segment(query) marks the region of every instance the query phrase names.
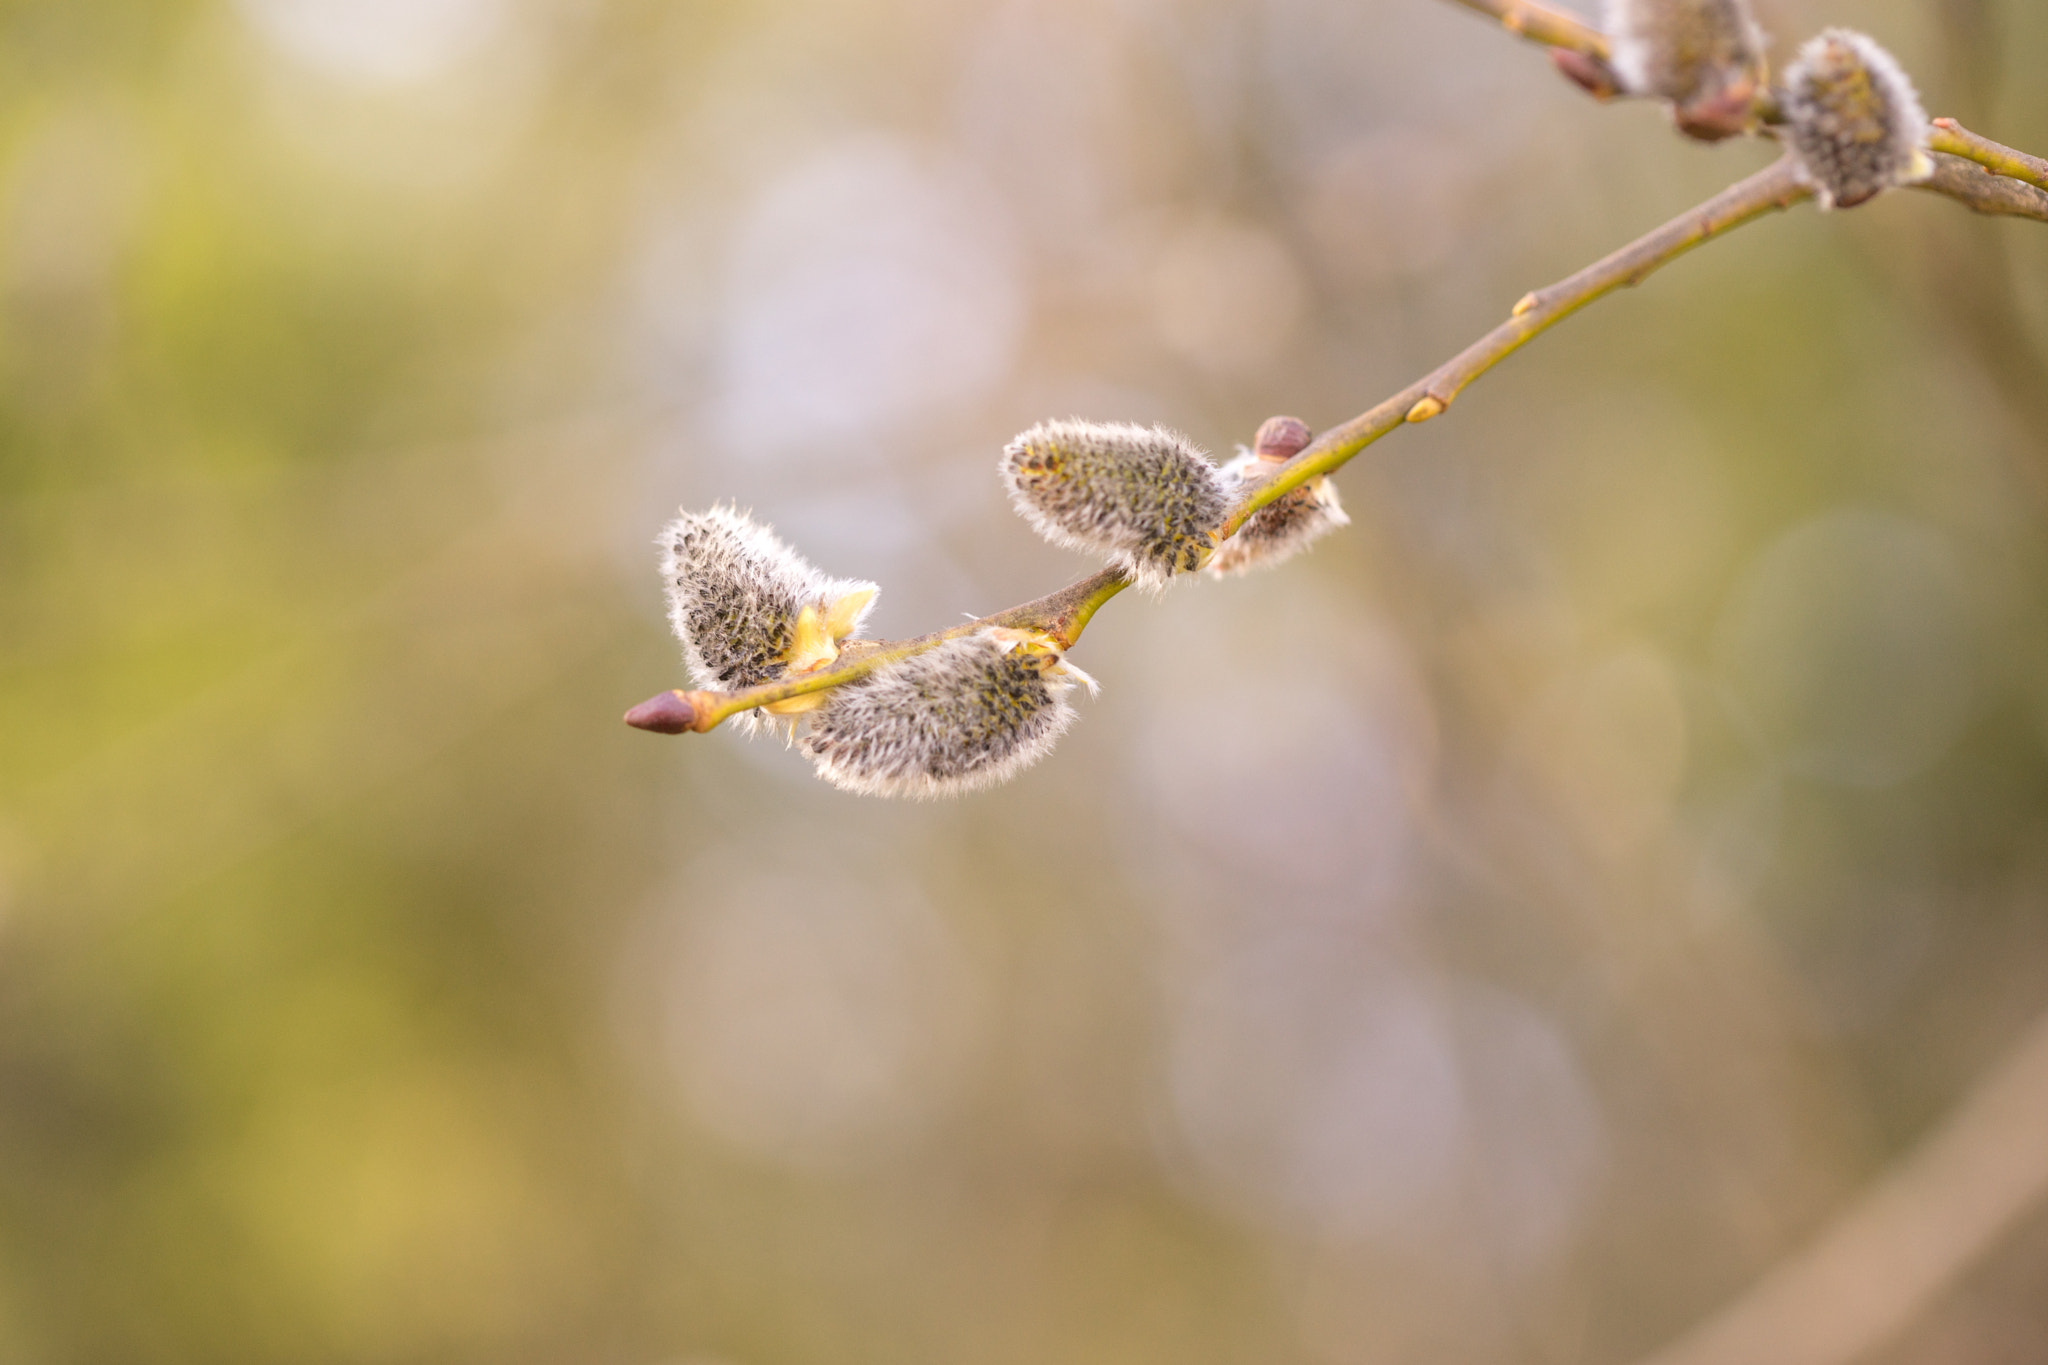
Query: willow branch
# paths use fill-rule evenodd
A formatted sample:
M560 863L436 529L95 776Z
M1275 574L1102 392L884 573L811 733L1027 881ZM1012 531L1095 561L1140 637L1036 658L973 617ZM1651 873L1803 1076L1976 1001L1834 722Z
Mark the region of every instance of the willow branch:
M1954 118L1933 118L1929 145L1934 151L1964 158L2002 176L2023 182L2039 190L2048 191L2048 161L2003 145L1963 128Z
M1846 1365L1865 1359L1904 1329L2026 1213L2048 1198L2048 1016L2042 1016L1919 1147L1902 1158L1810 1245L1777 1265L1744 1295L1644 1361L1641 1365Z
M707 732L731 716L858 680L882 666L926 651L947 640L998 627L1039 631L1052 637L1064 649L1069 649L1098 609L1132 582L1120 569L1108 568L1045 597L906 641L846 641L834 662L802 674L734 692L671 690L633 708L624 717L629 725L661 733Z
M1602 99L1614 93L1611 75L1555 55L1559 50L1607 63L1612 52L1608 37L1575 16L1549 7L1540 0L1451 0L1461 6L1492 17L1508 31L1552 48L1559 68L1573 80ZM1966 129L1954 118L1933 118L1928 146L1936 153L1966 159L2023 187L2048 192L2048 161L1996 142ZM1981 213L2048 221L2035 197L1995 184L1987 185L1941 167L1941 157L1937 155L1937 175L1916 187L1945 195ZM1758 90L1754 109L1764 133L1780 119L1775 93L1767 89Z
M1334 471L1365 447L1402 424L1425 421L1442 413L1465 387L1544 330L1618 288L1635 285L1679 255L1772 211L1786 208L1813 195L1789 154L1688 212L1564 280L1523 297L1509 319L1435 371L1356 418L1326 432L1251 493L1224 524L1223 534L1231 534L1254 512L1316 476Z
M1785 208L1812 195L1788 156L1562 281L1523 297L1511 317L1444 365L1352 420L1330 430L1241 496L1217 531L1219 540L1235 533L1253 513L1311 479L1337 469L1365 447L1405 423L1423 421L1442 413L1464 388L1539 333L1614 290L1639 283L1669 261L1772 210ZM905 641L847 641L835 661L810 672L735 692L672 690L628 712L627 723L662 733L706 732L734 715L861 679L881 666L929 650L944 641L994 627L1036 630L1051 636L1064 650L1073 646L1100 607L1131 584L1121 571L1112 567L1045 597L936 632Z
M1979 163L1941 152L1934 152L1935 172L1930 179L1912 187L1951 198L1983 215L2023 217L2048 224L2048 192L2027 183L1995 173Z
M1607 61L1611 53L1607 36L1574 15L1536 0L1453 0L1458 4L1491 17L1509 31L1537 43Z
M1634 285L1685 252L1774 210L1783 209L1813 195L1795 158L1789 154L1694 209L1565 280L1523 297L1511 317L1430 375L1322 436L1243 495L1218 529L1219 539L1233 535L1255 512L1318 476L1328 474L1399 425L1428 420L1444 412L1464 388L1535 336L1615 289ZM735 692L674 690L629 711L628 724L665 733L705 732L732 716L858 680L886 664L923 652L944 641L996 626L1043 631L1066 649L1073 645L1098 609L1131 582L1120 570L1107 569L1046 597L908 641L847 643L833 662L810 672ZM1978 212L2048 221L2048 163L1970 132L1951 119L1936 119L1931 136L1937 170L1920 188L1955 199ZM1537 0L1455 0L1517 34L1561 52L1605 63L1611 51L1606 36L1577 17ZM1559 65L1590 89L1599 84L1561 58Z

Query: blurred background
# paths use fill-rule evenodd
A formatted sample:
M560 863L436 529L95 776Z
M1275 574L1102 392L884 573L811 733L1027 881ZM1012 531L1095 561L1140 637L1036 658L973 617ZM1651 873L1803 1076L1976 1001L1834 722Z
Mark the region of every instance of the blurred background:
M664 620L652 539L677 506L749 506L829 573L880 580L877 634L904 636L1039 595L1094 567L1038 541L1007 507L993 471L1003 441L1045 416L1167 422L1222 456L1276 411L1327 427L1400 388L1556 279L1765 163L1767 146L1684 144L1651 105L1593 106L1530 49L1442 0L8 0L0 6L0 1360L28 1362L596 1362L644 1365L966 1362L1625 1362L1681 1333L1821 1232L1951 1113L2048 1001L2048 230L1915 194L1759 223L1571 321L1473 388L1445 420L1395 433L1338 478L1355 525L1280 572L1112 603L1075 654L1106 686L1053 759L997 793L931 806L841 796L775 742L631 732L621 710L685 678ZM1868 28L1912 70L1930 104L2020 147L2048 147L2048 11L2032 0L1760 3L1779 58L1828 21ZM1872 1360L2039 1362L2048 1338L2048 1212L2019 1204L2009 1225Z

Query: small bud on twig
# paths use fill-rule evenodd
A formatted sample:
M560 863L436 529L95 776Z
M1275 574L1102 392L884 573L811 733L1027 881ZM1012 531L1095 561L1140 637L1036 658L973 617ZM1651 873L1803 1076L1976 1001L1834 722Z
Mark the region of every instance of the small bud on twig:
M1609 0L1606 17L1612 45L1611 66L1626 93L1667 100L1680 130L1700 140L1713 141L1742 133L1753 121L1752 106L1764 83L1764 38L1749 11L1747 0Z
M1094 682L1065 661L1055 642L1041 633L995 628L952 639L930 650L876 670L866 678L832 690L827 704L814 714L802 746L823 779L843 789L867 795L923 799L954 795L1002 783L1045 756L1076 718L1065 698L1074 681Z
M1285 461L1306 448L1312 439L1311 430L1299 419L1287 416L1274 416L1262 423L1255 435L1253 452L1261 458L1271 461Z
M1557 70L1596 99L1604 102L1622 93L1621 84L1612 67L1606 62L1592 55L1564 48L1552 48L1549 53L1550 59Z
M1008 444L998 470L1017 510L1046 539L1069 548L1107 555L1138 584L1158 591L1173 575L1199 569L1214 550L1216 529L1228 511L1229 497L1221 472L1186 438L1163 428L1069 420L1039 423Z
M1275 565L1300 552L1328 532L1350 522L1341 507L1335 486L1327 476L1317 476L1256 511L1218 550L1208 567L1218 577ZM1223 469L1236 490L1265 477L1308 446L1313 438L1308 426L1292 417L1273 417L1259 427L1253 451L1243 452Z
M1917 183L1933 175L1934 165L1925 148L1930 134L1929 122L1909 78L1891 55L1866 34L1832 27L1805 44L1786 73L1782 103L1788 141L1797 153L1823 208L1858 206L1891 186Z

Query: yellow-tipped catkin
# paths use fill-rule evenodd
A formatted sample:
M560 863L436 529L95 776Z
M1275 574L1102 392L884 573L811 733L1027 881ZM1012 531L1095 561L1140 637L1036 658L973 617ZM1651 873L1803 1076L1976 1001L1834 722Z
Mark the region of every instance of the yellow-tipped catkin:
M827 704L812 716L802 747L826 782L858 794L923 799L955 795L1002 783L1045 756L1076 717L1065 697L1075 680L1093 682L1065 663L1055 644L1042 634L990 628L946 641L930 650L883 667L863 679L831 690Z
M1926 148L1930 132L1927 117L1908 76L1887 51L1866 35L1846 29L1827 29L1803 46L1786 73L1782 101L1787 139L1800 158L1824 208L1856 206L1890 187L1927 179L1934 169Z
M1350 523L1342 508L1333 482L1326 476L1318 476L1257 511L1219 548L1207 567L1218 577L1274 566L1302 551L1329 532ZM1234 490L1277 468L1279 463L1244 450L1223 469Z
M776 680L833 661L840 640L858 631L879 590L870 582L834 579L819 572L766 528L730 507L715 507L705 512L684 514L664 528L659 544L672 625L681 642L694 686L705 689L735 690ZM762 718L757 710L735 720L750 731Z
M1221 471L1186 438L1163 428L1069 420L1044 422L1019 435L1005 449L999 472L1017 510L1047 539L1065 547L1104 555L1143 587L1162 588L1171 576L1201 568L1215 547L1214 533L1229 508L1229 493Z
M1605 19L1611 46L1610 63L1625 92L1667 100L1681 129L1708 140L1739 134L1750 122L1750 108L1765 79L1764 39L1745 0L1608 0Z

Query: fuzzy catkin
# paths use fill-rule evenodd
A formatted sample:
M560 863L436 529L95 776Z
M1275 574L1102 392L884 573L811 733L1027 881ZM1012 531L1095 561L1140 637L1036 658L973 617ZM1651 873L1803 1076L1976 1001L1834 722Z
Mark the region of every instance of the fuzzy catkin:
M1831 27L1805 44L1786 73L1783 100L1787 137L1818 192L1822 208L1855 207L1890 187L1925 179L1934 169L1924 150L1929 136L1928 119L1908 76L1888 52L1864 33Z
M1699 137L1725 137L1739 130L1764 73L1764 38L1745 0L1607 0L1605 24L1611 40L1610 64L1627 93L1670 100L1681 127Z
M775 680L782 674L796 640L798 616L807 605L825 614L833 604L858 593L876 594L874 583L835 579L816 570L765 527L733 508L721 506L699 513L685 513L665 527L658 542L673 629L682 642L693 685L701 688L735 690ZM739 723L750 728L759 718L750 711ZM856 631L868 608L863 606L852 626Z
M1329 532L1349 523L1334 485L1327 476L1318 476L1260 509L1217 549L1207 568L1218 577L1274 566L1301 552ZM1253 478L1277 468L1279 463L1241 449L1240 455L1223 468L1234 491Z
M1005 449L999 472L1018 512L1046 539L1069 548L1106 555L1139 585L1158 590L1174 575L1200 568L1214 547L1214 530L1228 510L1229 492L1221 472L1188 439L1163 428L1066 420L1040 423L1018 436Z
M1076 717L1065 697L1072 684L1061 672L1059 655L1011 646L992 630L948 640L935 648L876 670L866 678L834 689L827 704L812 716L802 746L823 779L845 790L867 795L924 799L954 795L1002 783L1045 756Z

